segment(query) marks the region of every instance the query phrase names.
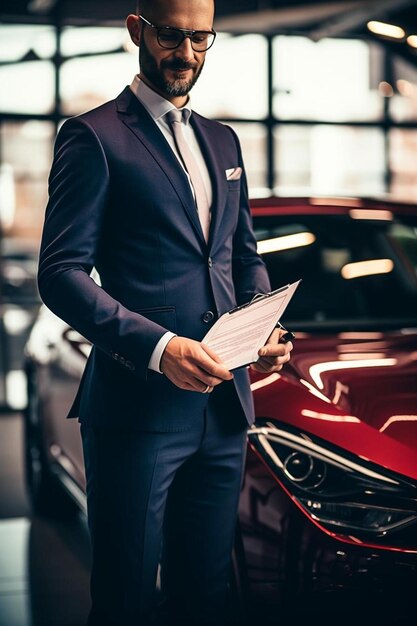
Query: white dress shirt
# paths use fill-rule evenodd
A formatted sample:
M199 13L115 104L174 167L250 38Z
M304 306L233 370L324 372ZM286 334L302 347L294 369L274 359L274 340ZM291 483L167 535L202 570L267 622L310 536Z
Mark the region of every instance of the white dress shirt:
M194 191L188 174L184 167L182 160L179 154L170 128L164 116L170 110L176 108L172 103L164 98L154 91L136 75L130 87L132 91L150 115L160 129L185 172L189 181L191 190L194 196ZM191 124L189 124L189 119L191 114L190 99L188 99L186 105L180 109L185 111L183 126L183 133L190 149L198 165L204 183L210 207L212 203L212 186L207 166ZM149 361L148 368L161 374L160 363L162 355L169 341L177 335L171 332L167 332L161 338L156 345Z

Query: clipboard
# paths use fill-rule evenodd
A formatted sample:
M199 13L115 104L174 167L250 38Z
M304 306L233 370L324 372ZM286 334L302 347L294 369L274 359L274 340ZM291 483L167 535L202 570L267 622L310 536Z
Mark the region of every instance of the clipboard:
M299 280L268 293L256 294L252 300L236 307L225 313L220 317L201 341L212 349L220 357L227 368L232 370L247 366L259 359L258 351L265 343L279 321L293 296L301 281Z

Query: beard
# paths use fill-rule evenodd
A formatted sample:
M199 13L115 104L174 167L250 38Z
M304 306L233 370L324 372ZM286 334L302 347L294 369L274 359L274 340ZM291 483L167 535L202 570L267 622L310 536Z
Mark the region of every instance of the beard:
M204 65L204 60L199 67L194 63L189 63L177 58L170 60L162 60L159 68L155 59L152 55L143 38L139 50L139 59L140 71L149 81L154 86L163 94L169 97L179 97L186 96L196 83L200 75ZM195 72L190 80L180 79L170 81L165 78L163 72L165 69L176 70L181 70L190 69Z

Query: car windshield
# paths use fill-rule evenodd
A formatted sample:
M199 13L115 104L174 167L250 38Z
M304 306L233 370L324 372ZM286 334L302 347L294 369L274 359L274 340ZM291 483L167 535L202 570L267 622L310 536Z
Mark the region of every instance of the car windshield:
M267 265L273 289L302 278L302 283L285 313L283 320L299 327L338 327L345 329L373 326L388 327L417 326L417 216L400 216L390 219L361 219L351 211L351 215L279 215L263 217L254 215L255 232L258 242L258 249Z

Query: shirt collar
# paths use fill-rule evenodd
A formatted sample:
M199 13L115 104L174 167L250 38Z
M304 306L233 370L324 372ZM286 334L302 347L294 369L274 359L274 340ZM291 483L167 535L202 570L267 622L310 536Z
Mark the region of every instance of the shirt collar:
M130 86L131 90L146 109L151 116L156 121L160 121L166 114L169 111L176 108L171 102L161 96L149 87L140 77L136 74ZM184 111L183 116L184 123L187 124L191 114L190 97L185 105L178 110Z

